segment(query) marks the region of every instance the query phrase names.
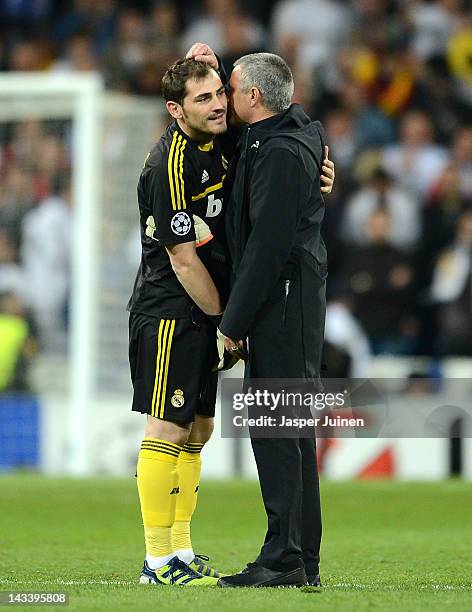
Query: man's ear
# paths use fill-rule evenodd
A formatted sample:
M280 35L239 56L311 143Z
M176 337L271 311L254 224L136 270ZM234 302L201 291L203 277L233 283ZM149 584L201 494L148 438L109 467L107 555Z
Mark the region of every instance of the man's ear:
M181 105L176 102L172 101L167 101L166 103L166 107L170 115L175 119L182 119L183 117L183 111Z
M250 88L249 97L249 102L251 107L255 107L256 106L260 103L262 103L262 96L259 89L255 87Z

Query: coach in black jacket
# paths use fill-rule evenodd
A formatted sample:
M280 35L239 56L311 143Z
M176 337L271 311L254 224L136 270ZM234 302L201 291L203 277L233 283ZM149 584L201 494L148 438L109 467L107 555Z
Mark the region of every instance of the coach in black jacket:
M232 189L226 215L227 240L233 263L233 281L231 293L220 326L227 350L233 350L247 338L249 350L246 378L297 378L319 381L325 314L326 249L319 233L325 210L320 188L320 175L323 157L323 131L320 122L312 122L299 105L290 103L293 92L292 74L284 60L272 54L260 53L245 56L236 62L230 81L230 104L233 115L242 123L246 124L239 142L236 160L228 179ZM255 586L298 585L306 583L319 584L319 548L321 536L321 520L315 442L314 438L253 438L252 442L268 521L268 531L259 558L239 574L220 579L220 586Z

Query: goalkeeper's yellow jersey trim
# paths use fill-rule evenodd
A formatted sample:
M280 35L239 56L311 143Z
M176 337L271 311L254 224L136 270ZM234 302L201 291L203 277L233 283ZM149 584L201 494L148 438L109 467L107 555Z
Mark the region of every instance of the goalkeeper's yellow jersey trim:
M173 210L182 210L186 209L185 193L185 189L183 177L183 170L184 150L188 141L180 135L176 130L173 135L168 158L168 177L170 189L171 199Z
M192 195L192 201L196 201L201 199L207 196L208 194L218 190L222 188L226 175L223 175L222 180L218 183L214 185L208 187L202 192L196 195Z

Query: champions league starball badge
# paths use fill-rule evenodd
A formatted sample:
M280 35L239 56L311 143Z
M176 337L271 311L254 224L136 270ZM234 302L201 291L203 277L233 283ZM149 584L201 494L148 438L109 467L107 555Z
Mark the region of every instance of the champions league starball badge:
M177 235L182 236L187 235L191 228L191 221L189 216L186 212L180 211L173 216L171 222L171 228L173 232Z

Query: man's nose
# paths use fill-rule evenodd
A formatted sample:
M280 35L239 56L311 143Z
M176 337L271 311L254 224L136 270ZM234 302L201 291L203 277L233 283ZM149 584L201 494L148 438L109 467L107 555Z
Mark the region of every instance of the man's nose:
M214 100L213 106L213 110L226 110L227 106L227 101L226 97L221 96L217 96Z

